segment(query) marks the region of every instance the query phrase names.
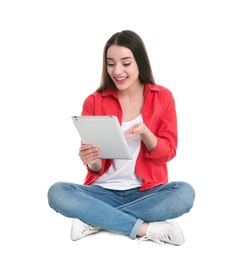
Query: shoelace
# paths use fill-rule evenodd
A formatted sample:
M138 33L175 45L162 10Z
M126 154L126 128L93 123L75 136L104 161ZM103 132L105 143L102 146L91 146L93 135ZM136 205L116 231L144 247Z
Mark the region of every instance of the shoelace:
M85 223L84 222L84 227L86 227L82 230L82 234L88 231L99 231L99 229L90 225L89 225Z
M171 240L168 234L169 225L164 225L161 229L161 225L159 228L154 227L153 229L146 233L149 233L139 239L140 240L139 243L143 241L150 240L151 240L158 244L164 244L165 241L169 241Z
M164 244L164 241L161 240L155 237L143 236L145 237L141 237L139 240L138 244L139 244L143 241L150 240L154 241L156 243L161 245Z

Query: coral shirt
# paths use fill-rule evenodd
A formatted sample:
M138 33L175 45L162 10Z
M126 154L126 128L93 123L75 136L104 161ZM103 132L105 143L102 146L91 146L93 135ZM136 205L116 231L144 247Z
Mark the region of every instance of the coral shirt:
M141 148L136 162L135 169L137 174L143 181L140 191L152 188L158 185L163 184L168 182L168 172L166 163L176 156L177 144L177 121L175 103L173 96L170 90L162 86L154 84L145 84L144 95L144 104L142 110L142 116L145 124L154 134L157 137L158 141L157 145L153 151L149 152L146 148L143 142L141 142ZM102 93L95 92L86 98L83 105L82 115L116 115L121 125L122 117L122 111L117 94L114 88L108 88ZM87 167L88 171L84 183L87 185L91 184L109 168L112 163L112 159L102 159L102 167L99 172L95 172Z

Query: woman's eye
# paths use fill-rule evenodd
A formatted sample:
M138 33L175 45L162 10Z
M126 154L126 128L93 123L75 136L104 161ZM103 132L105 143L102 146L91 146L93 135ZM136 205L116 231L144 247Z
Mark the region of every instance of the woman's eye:
M106 65L111 67L115 65L112 63L109 63Z
M124 63L123 66L125 66L125 67L130 65L132 63Z

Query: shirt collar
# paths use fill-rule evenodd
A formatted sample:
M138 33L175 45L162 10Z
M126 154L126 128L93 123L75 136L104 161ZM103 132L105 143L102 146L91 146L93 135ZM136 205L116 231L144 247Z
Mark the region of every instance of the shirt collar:
M157 91L159 90L159 86L155 84L153 84L147 83L149 84L145 84L145 86L144 95L145 95L151 91ZM112 86L109 87L102 92L102 96L107 96L112 95L116 97L117 97L116 89Z
M116 97L117 97L117 95L115 87L111 86L110 86L102 92L102 96L107 96L112 95Z
M149 83L147 84L145 84L144 96L146 96L149 92L154 91L159 91L159 86L155 84Z

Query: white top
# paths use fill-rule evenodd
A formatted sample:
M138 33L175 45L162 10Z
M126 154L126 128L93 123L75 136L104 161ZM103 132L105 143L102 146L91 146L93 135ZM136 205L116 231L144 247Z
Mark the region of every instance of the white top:
M106 172L95 181L92 185L96 185L101 186L105 188L117 190L122 190L129 189L137 187L141 187L142 183L142 179L138 177L135 171L135 165L140 149L141 139L140 135L127 139L128 144L132 155L134 159L130 160L114 159L112 164L107 172ZM122 122L122 131L124 132L134 125L143 122L142 114L135 119L128 122Z

